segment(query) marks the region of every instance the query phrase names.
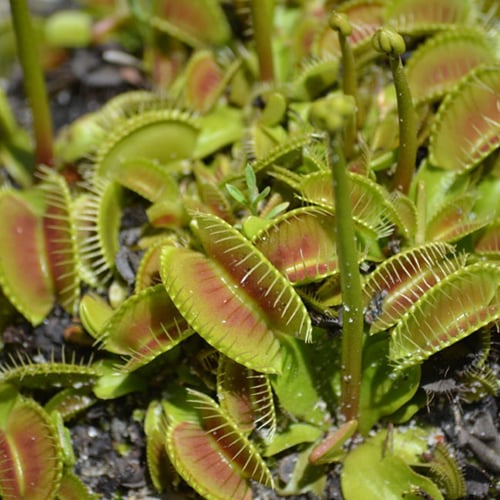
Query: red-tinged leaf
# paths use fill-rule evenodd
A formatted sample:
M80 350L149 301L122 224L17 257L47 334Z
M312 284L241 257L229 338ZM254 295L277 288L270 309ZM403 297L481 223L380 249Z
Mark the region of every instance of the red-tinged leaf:
M61 478L62 468L62 457L56 429L46 412L32 400L20 399L16 404L9 415L4 428L0 430L0 492L3 500L17 500L21 499L38 500L49 500L54 498L58 489Z
M335 216L330 212L311 207L291 211L276 219L262 231L254 237L253 243L288 280L294 284L301 284L319 280L338 272L338 264L335 239L334 238Z
M202 393L192 390L188 390L189 395L188 401L199 413L202 427L214 440L222 453L233 467L238 470L239 474L245 478L252 479L266 486L273 487L273 480L271 474L264 461L250 441L242 434L211 398Z
M252 494L250 486L247 480L243 478L222 453L219 448L216 441L198 423L182 422L169 426L167 433L166 444L169 457L176 469L186 482L203 497L214 500L252 500Z
M54 395L44 406L45 411L49 414L56 411L60 413L64 421L70 420L80 413L92 406L97 400L91 393L91 389L88 385L87 387L72 387L64 389Z
M389 235L393 229L393 224L404 226L390 200L388 193L380 186L366 177L349 172L349 183L353 217L369 227L381 237ZM318 171L303 177L300 188L303 198L308 202L317 204L330 209L334 208L333 182L329 171Z
M156 160L139 157L140 158L128 158L121 162L119 169L109 171L110 177L123 186L135 192L146 199L154 203L169 198L173 198L179 196L179 189L172 175L167 168L159 164Z
M472 69L482 64L491 63L495 61L494 44L483 31L473 31L459 30L440 33L423 44L412 54L406 67L407 77L412 96L417 101L435 99L440 97L451 88Z
M479 216L472 210L476 197L468 192L445 200L445 204L441 207L438 210L427 224L425 233L428 240L454 242L475 231L485 226L489 221L488 216Z
M356 431L359 423L355 420L349 420L341 425L338 429L329 433L311 452L309 459L312 464L330 463L338 460L343 455L342 451L342 447L346 441L352 437Z
M185 205L180 197L169 199L155 203L148 208L146 212L151 225L158 228L169 228L178 229L188 224L189 220L186 210Z
M217 375L217 395L221 406L224 410L232 419L242 432L251 432L254 428L254 412L248 385L247 378L250 371L245 367L234 362L226 357L221 357L219 363Z
M232 419L242 432L250 432L255 428L263 431L267 437L274 435L276 424L276 417L272 392L268 376L249 369L237 363L226 357L220 356L217 377L217 392L221 407Z
M154 243L147 249L142 258L136 274L135 289L135 293L138 293L144 289L161 283L160 270L160 258L162 249L164 245L173 243L172 238L166 237Z
M3 240L0 246L0 283L5 295L16 308L21 313L34 325L41 323L52 308L54 301L54 294L52 281L49 271L49 265L46 259L42 217L40 198L32 204L28 197L11 190L5 190L0 193L0 230L3 235ZM36 197L40 192L31 192Z
M362 45L371 43L371 38L377 28L381 26L384 20L384 12L385 2L382 0L359 0L348 2L339 6L339 11L346 14L353 28L352 34L347 37L355 50Z
M276 373L281 370L280 343L269 324L265 314L246 292L224 268L200 253L188 249L172 247L165 247L162 252L161 263L161 273L167 291L173 302L192 328L214 347L232 359L250 368L263 372Z
M460 0L393 0L388 3L386 20L397 29L401 33L421 34L443 29L448 29L454 25L463 25L473 22L475 13L472 2Z
M292 335L306 341L310 341L312 328L309 315L301 299L292 286L270 262L239 232L220 218L206 214L200 214L195 218L199 237L209 257L219 264L238 286L242 293L260 310L269 326L276 332Z
M154 12L158 15L149 20L157 29L164 31L190 45L197 46L208 44L221 44L227 41L230 35L230 29L222 8L216 0L154 0Z
M437 284L422 296L408 311L392 331L389 358L400 369L417 364L439 351L455 343L488 324L500 320L500 266L492 263L480 262L458 270Z
M186 81L185 94L188 105L192 108L203 113L209 111L215 101L222 91L221 84L223 80L223 73L216 61L213 55L210 51L201 51L194 54L190 60L186 69Z
M354 50L357 51L365 49L368 44L371 44L371 38L377 28L383 24L385 2L378 0L357 0L344 3L338 6L338 12L346 14L352 26L353 30L348 39ZM330 56L339 57L341 52L337 33L328 26L317 36L314 42L314 52L318 55L324 57Z
M163 109L146 109L139 113L131 115L117 125L100 145L95 157L95 176L111 179L119 177L122 160L140 157L146 160L157 161L161 164L166 165L171 162L191 157L195 147L199 131L194 119L186 113L164 107Z
M475 245L475 251L481 254L495 256L500 256L500 219L498 219L486 228L479 238Z
M79 286L80 279L78 274L77 263L76 230L70 210L70 195L68 187L63 177L57 174L53 170L45 169L43 180L40 186L45 195L46 205L43 221L47 259L54 285L57 300L68 313L75 314L80 291Z
M500 146L499 126L500 122L500 73L498 65L480 67L469 73L443 101L435 118L430 136L429 153L432 164L443 169L461 172L469 170L476 166L480 161Z
M368 277L363 286L363 292L365 308L365 318L370 324L370 332L375 333L388 328L397 322L424 293L441 280L463 266L465 262L465 257L445 257L453 252L453 247L444 243L430 243L398 254L388 259L382 264Z
M57 500L91 500L96 497L91 495L88 489L79 477L72 473L66 470L63 475L59 489L57 492Z
M131 357L125 366L127 370L135 369L161 354L167 351L192 334L184 319L175 307L166 292L164 286L161 284L154 287L148 288L128 298L116 311L106 324L101 335L102 347L109 351Z

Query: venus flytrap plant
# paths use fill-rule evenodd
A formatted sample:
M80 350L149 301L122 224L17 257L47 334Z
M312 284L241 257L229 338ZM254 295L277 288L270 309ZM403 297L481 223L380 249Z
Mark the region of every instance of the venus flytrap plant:
M350 2L339 5L335 25L341 36L331 30L332 19L325 6L307 14L306 34L299 30L300 53L310 61L290 69L280 58L308 6L285 4L268 16L252 2L255 43L230 39L229 7L210 0L131 2L135 18L153 28L166 55L175 46L185 60L162 99L148 91L122 94L58 138L60 168L77 163L85 183L69 187L58 173L45 171L36 188L0 192L0 223L7 237L0 247L0 283L7 298L34 324L42 323L56 302L72 313L79 302L78 315L100 358L96 363L12 361L1 370L0 429L28 479L32 464L45 458L40 452L29 462L9 419L24 399L19 393L53 387L59 390L37 414L56 434L57 477L46 474L51 490L61 497L75 483L69 454L63 453L61 421L49 415L58 410L66 420L95 402L149 389L155 398L146 413L147 461L154 488L174 490L182 479L207 499L250 499L257 488L269 487L283 495L306 493L323 496L332 462L342 462L342 495L348 500L381 495L390 500L418 496L442 499L438 484L459 496L462 471L452 471L453 486L434 478L422 460L431 430L418 423L405 433L398 423L407 421L423 406L421 373L427 373L449 349L475 346L474 360L453 373L457 397L476 402L498 390L489 358L488 334L499 317L498 224L490 213L498 195L497 167L498 129L498 63L481 35L467 34L460 44L461 23L471 18L461 1L437 0L438 9L425 9L412 0ZM392 119L380 119L381 108L390 115L397 108L387 89L390 79L377 65L369 36L386 21L407 35L412 47L437 29L448 30L409 55L408 78L423 110L418 142L431 148L416 174L413 152L403 150L404 134L417 138L407 93L398 104L401 148ZM402 85L401 38L383 28L375 36L376 44L388 54L398 97ZM132 243L124 239L123 215L131 199L145 209ZM467 53L464 69L437 62L451 42ZM438 83L422 78L426 58L450 78ZM217 56L224 43L229 50L246 45L227 67ZM123 285L122 251L131 251L139 263L128 267L128 284ZM12 467L0 464L0 492L8 490ZM286 485L277 472L278 464L295 457ZM268 82L278 89L262 94L263 108L256 109L251 101ZM398 158L396 185L387 186L385 171ZM104 299L112 283L122 290L120 301ZM358 109L360 135L345 137ZM33 424L33 435L47 442L48 428ZM338 66L344 67L343 93L335 91ZM348 141L356 152L347 171ZM436 115L426 104L430 98L438 105L444 95ZM275 60L267 59L274 31ZM91 290L79 299L80 280ZM450 467L440 457L437 474ZM260 82L252 61L261 60ZM37 480L34 499L46 485ZM457 151L462 129L468 138ZM356 57L354 78L349 46ZM30 270L30 282L22 277L26 267ZM27 482L16 481L17 489L27 488ZM417 186L427 196L416 199Z

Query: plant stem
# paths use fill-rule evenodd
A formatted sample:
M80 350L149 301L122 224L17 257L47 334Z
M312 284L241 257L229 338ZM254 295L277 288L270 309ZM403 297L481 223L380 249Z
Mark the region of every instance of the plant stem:
M335 203L336 239L338 257L343 308L342 318L343 324L341 354L341 412L347 421L357 419L358 415L361 383L362 365L363 330L363 314L361 282L358 264L356 243L346 165L341 142L338 137L332 136L329 141L328 150L332 172Z
M260 75L260 80L270 82L274 81L274 68L272 46L272 32L273 22L274 0L251 0L251 7L253 28L255 44L259 63Z
M23 72L25 91L32 110L35 142L35 158L39 164L53 165L53 132L51 116L43 73L40 62L40 55L35 41L34 33L28 7L27 0L10 0L10 4L19 57Z
M344 149L346 158L351 158L353 155L356 136L356 121L359 111L359 105L357 95L357 78L354 57L348 37L352 32L352 27L346 15L342 13L333 12L330 16L329 22L330 27L338 33L340 47L342 54L342 63L343 67L342 74L342 89L344 94L352 96L356 102L357 112L345 125L344 138Z
M364 338L363 331L364 326L362 301L361 282L358 264L358 256L350 195L350 189L341 137L345 126L354 117L356 106L353 96L332 93L325 98L316 101L310 106L309 119L313 125L327 133L327 156L332 172L335 207L335 230L343 308L342 325L343 323L341 353L341 413L347 421L358 419L362 369L362 351Z
M416 116L412 101L410 90L407 81L400 56L396 58L390 57L390 65L396 90L399 121L399 149L398 162L394 179L394 187L407 195L415 169L417 146L417 131Z
M407 195L415 169L417 146L417 123L415 110L413 106L411 94L400 55L404 53L406 49L403 38L391 28L385 27L377 30L373 38L374 45L377 50L388 55L396 92L399 123L399 146L398 161L394 179L394 188Z

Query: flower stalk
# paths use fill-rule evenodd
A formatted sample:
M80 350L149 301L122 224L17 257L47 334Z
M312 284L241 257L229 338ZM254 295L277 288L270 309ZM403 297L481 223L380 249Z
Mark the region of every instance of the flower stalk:
M329 16L329 24L332 29L337 32L342 55L342 87L344 94L352 96L355 101L357 109L357 114L359 112L357 93L357 78L353 51L348 39L352 32L352 27L346 15L342 13L334 12ZM356 122L358 117L356 113L345 125L344 134L344 146L345 156L350 159L353 156L357 125Z
M315 126L327 132L327 141L328 161L332 171L336 219L335 229L343 308L342 313L343 324L341 354L341 413L346 421L358 419L362 370L363 326L364 326L361 284L358 262L349 183L343 146L342 134L346 123L353 119L355 111L355 102L353 97L340 94L333 94L328 97L317 101L311 106L310 119Z
M261 82L273 82L275 77L274 72L274 67L272 45L274 0L251 0L251 11L255 45L258 58Z
M32 22L26 0L10 0L10 4L20 63L23 71L25 91L33 114L33 126L35 142L35 158L38 164L53 165L53 129L45 82L40 62L40 55L38 51L38 45L34 42Z
M394 178L394 189L408 195L410 185L415 169L417 146L417 121L410 90L401 58L406 49L404 38L391 28L386 27L377 29L373 37L373 44L376 50L387 55L388 57L396 91L399 129L399 146L398 161Z

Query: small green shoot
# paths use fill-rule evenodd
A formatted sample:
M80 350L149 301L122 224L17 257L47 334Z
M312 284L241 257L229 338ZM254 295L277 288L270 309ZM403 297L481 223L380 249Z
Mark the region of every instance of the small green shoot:
M248 194L246 194L233 184L229 183L225 185L228 192L237 202L250 211L251 215L257 216L261 213L264 200L266 199L271 192L271 187L267 186L260 192L258 187L255 172L251 165L247 164L245 168L245 177ZM265 214L265 219L272 219L285 211L289 207L289 202L283 202L273 207L270 211Z

